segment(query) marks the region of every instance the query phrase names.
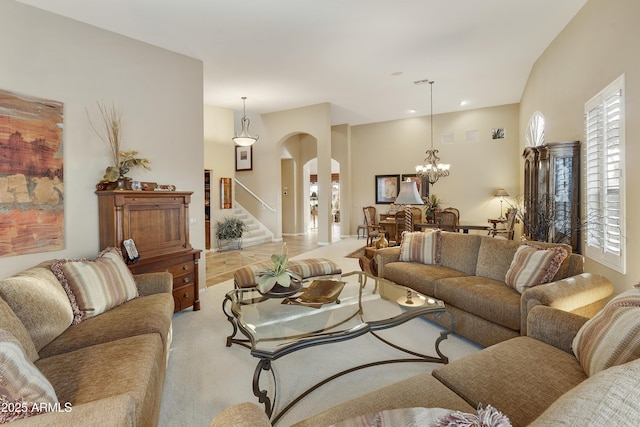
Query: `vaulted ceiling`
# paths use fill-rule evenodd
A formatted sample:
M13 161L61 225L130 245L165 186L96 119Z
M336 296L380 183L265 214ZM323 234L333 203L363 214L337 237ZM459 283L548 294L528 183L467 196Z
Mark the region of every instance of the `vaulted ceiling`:
M348 123L354 125L429 114L429 85L415 85L415 80L434 79L434 113L457 111L519 102L530 70L541 53L583 6L587 0L205 0L17 0L24 3L201 60L204 65L204 103L241 111L241 96L247 96L247 113L262 114L326 102L331 104L333 124Z

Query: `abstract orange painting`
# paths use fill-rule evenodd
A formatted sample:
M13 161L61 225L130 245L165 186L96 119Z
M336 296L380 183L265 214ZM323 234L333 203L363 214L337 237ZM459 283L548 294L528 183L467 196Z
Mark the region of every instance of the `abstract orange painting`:
M0 256L9 256L64 249L64 197L63 174L63 104L60 102L28 96L0 90Z

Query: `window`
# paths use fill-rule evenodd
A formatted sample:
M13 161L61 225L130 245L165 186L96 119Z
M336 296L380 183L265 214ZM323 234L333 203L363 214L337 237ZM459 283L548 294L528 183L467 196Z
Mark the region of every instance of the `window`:
M585 104L585 158L586 244L585 255L623 274L625 273L625 219L624 138L625 121L624 106L624 76L621 76L597 95Z

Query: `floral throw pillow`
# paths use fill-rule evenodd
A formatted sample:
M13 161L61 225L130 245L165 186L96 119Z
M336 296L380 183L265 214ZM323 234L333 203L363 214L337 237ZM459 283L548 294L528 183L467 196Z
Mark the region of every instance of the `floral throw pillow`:
M505 276L505 284L521 293L531 287L550 282L553 278L564 260L568 255L566 249L559 247L554 247L546 249L526 243L522 243L517 249L511 264Z
M405 232L402 236L402 242L400 248L400 261L409 262L416 262L431 265L441 265L441 231L438 229L428 232Z

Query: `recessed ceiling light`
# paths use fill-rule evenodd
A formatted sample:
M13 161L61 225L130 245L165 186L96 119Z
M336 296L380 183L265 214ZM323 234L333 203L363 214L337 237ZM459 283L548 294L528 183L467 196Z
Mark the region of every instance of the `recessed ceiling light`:
M468 101L466 100L464 100L460 102L460 106L464 106L468 104Z
M409 109L408 112L412 114L416 113L418 111L414 109Z

